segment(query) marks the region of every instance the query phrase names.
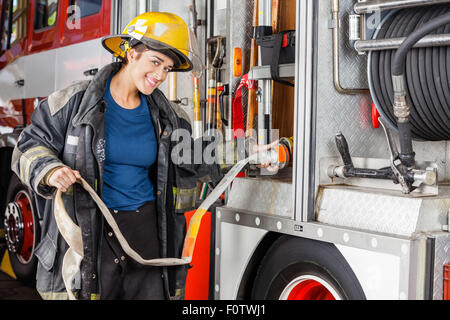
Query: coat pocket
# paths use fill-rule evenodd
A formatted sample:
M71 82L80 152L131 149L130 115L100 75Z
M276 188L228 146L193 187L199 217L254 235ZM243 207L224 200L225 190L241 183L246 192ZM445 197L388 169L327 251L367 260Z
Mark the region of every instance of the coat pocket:
M57 250L56 245L49 235L47 234L44 238L39 244L35 250L34 254L38 259L42 266L46 271L50 271L53 267L56 255Z

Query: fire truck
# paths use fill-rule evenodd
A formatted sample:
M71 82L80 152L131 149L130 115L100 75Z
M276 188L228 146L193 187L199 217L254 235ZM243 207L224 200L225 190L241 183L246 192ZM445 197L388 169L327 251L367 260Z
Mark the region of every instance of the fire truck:
M287 0L145 1L2 0L0 4L1 19L0 84L0 210L4 224L3 236L11 271L19 280L33 279L37 261L33 253L40 240L40 214L34 204L34 195L10 170L11 154L21 129L28 124L34 108L41 99L75 81L89 79L102 67L114 59L101 47L100 38L113 33L119 33L130 19L144 11L169 11L181 16L195 32L206 69L200 76L200 90L195 92L195 82L187 75L175 75L161 88L197 122L196 93L200 94L202 128L195 135L212 125L206 121L209 108L214 111L214 127L223 130L225 139L232 140L238 114L245 120L244 130L255 129L258 142L264 144L278 137L292 137L293 145L288 166L270 174L251 164L241 173L203 219L188 279L186 298L215 299L286 299L290 300L391 299L450 299L450 191L449 184L450 96L449 1L409 0L360 1L350 0ZM199 185L199 202L212 186ZM201 293L188 290L194 286L203 288ZM186 213L188 223L192 213Z

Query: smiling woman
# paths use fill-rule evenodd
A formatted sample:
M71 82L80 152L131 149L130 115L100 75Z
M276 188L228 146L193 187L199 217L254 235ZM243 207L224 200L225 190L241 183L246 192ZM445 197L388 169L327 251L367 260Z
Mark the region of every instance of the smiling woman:
M188 266L165 268L140 265L126 255L113 231L100 217L95 204L76 181L83 177L102 199L111 212L130 246L145 259L180 257L186 230L185 212L193 209L197 179L206 179L216 183L221 177L219 166L215 164L188 165L172 163L170 155L173 148L172 134L179 129L191 130L188 117L177 108L173 107L158 88L170 72L187 72L193 70L190 32L185 22L177 16L169 13L148 12L138 16L128 24L122 34L108 36L102 39L103 47L123 61L112 63L99 70L92 80L79 82L52 94L35 109L30 125L23 130L13 154L12 168L22 181L41 197L43 211L42 238L34 253L38 257L37 288L44 298L53 299L68 298L68 291L75 292L80 299L162 299L183 297ZM52 210L55 188L63 192L62 199L68 212L82 231L84 257L74 280L66 287L62 274L64 270L63 258L68 250L63 238L59 236Z
M167 78L168 73L173 69L174 63L170 57L166 56L160 52L149 49L142 44L134 47L127 52L126 61L121 69L113 78L111 84L111 92L116 100L126 99L126 92L134 91L149 95ZM137 100L133 100L130 104L125 101L117 101L125 107L128 105L132 108L137 106Z
M139 93L149 95L166 79L168 72L175 71L187 72L193 70L193 64L188 56L191 52L191 41L189 32L184 21L175 15L163 13L145 13L133 19L126 27L123 34L105 37L102 42L104 47L115 55L122 58L122 68L111 80L111 93L114 99L122 106L126 108L136 108L139 104Z

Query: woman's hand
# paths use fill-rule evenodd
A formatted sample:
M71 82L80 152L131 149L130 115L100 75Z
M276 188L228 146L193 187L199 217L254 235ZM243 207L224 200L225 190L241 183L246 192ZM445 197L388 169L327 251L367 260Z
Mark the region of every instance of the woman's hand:
M60 192L66 192L69 187L76 182L77 179L81 179L81 176L79 172L75 170L73 170L67 167L60 167L51 173L47 180L47 184L50 186L56 187L58 189L62 191Z
M279 144L279 139L277 139L269 144L263 145L259 145L257 144L253 145L253 153L257 153L263 151L267 151L275 147ZM269 171L274 172L278 170L279 169L278 166L273 166L268 162L266 163L265 163L257 165L258 168L264 168L268 170Z

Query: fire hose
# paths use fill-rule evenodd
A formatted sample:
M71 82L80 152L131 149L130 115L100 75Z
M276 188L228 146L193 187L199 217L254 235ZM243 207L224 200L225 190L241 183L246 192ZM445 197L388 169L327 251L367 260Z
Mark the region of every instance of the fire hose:
M373 51L370 56L369 73L371 84L371 92L378 110L382 116L380 121L387 137L390 154L390 167L375 169L354 168L345 138L340 132L336 137L336 144L345 166L330 166L327 173L331 177L350 177L388 179L400 184L404 194L409 194L422 184L433 185L437 183L436 169L430 168L423 170L416 169L415 156L412 143L413 138L435 141L448 140L450 129L448 111L450 103L448 86L449 80L447 69L450 56L448 48L436 47L414 48L415 44L424 37L433 32L441 33L450 31L450 13L447 6L432 6L427 11L417 8L395 12L382 24L377 35L377 39L395 39L400 37L407 36L396 51ZM397 151L390 133L384 121L388 121L398 129L400 148L400 152Z
M389 123L402 129L404 123L397 124L397 120L392 103L395 99L396 91L403 92L407 95L403 100L409 107L408 123L411 128L412 138L429 141L449 140L450 134L450 118L447 111L450 106L450 93L449 88L450 74L447 70L450 60L450 50L444 46L436 47L412 48L415 43L426 35L431 33L446 34L450 30L448 5L430 7L425 10L421 8L414 8L397 11L389 17L382 25L377 35L377 39L408 37L400 50L371 51L370 76L373 85L372 94L377 101L377 109L386 119ZM394 82L391 75L403 79ZM397 85L401 85L400 91L395 89Z
M201 204L192 217L186 234L181 258L161 258L145 260L135 251L130 246L120 230L114 218L104 203L91 186L82 178L77 181L90 195L99 208L106 221L112 229L125 253L131 258L140 264L144 265L161 267L166 266L177 266L189 264L192 260L196 240L199 230L202 218L209 208L220 196L231 183L239 172L249 163L279 163L279 159L284 163L289 162L290 150L292 147L292 140L285 139L285 144L280 143L275 150L271 149L267 151L256 153L238 162L231 168L205 200ZM61 191L58 189L55 196L54 214L57 226L61 235L67 243L69 247L64 256L62 268L62 277L70 300L75 300L71 285L75 276L80 269L80 264L84 256L81 228L73 222L72 218L68 214L64 206L61 195Z

